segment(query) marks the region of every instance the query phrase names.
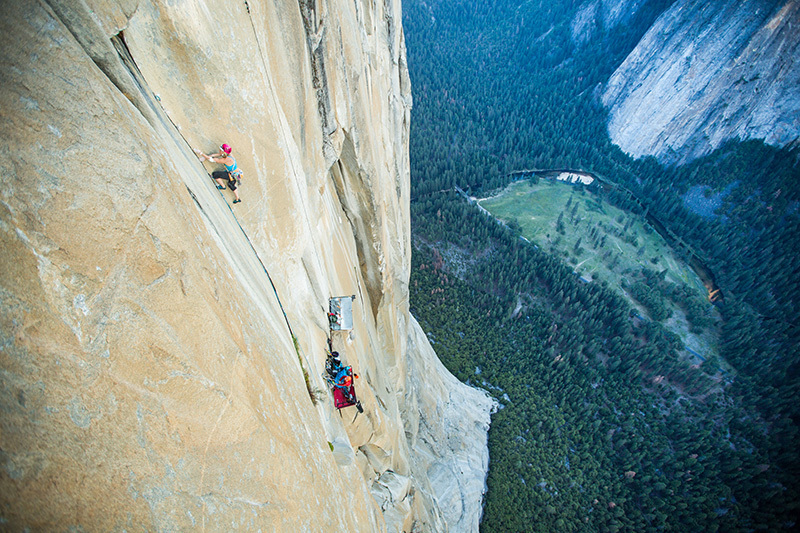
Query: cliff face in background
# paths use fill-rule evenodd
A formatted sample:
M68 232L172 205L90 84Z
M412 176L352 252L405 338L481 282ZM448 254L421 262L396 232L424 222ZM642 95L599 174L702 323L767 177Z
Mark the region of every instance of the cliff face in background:
M571 22L570 28L573 42L579 46L594 38L600 32L610 30L616 26L627 22L633 17L647 0L591 0L581 5Z
M486 438L492 401L483 393L458 383L442 366L407 308L410 261L408 132L411 101L399 2L181 0L168 2L137 0L5 1L2 28L0 239L2 243L0 342L0 520L16 529L366 531L476 531L488 456ZM328 297L355 294L353 332L333 334L333 345L361 376L356 385L365 412L354 419L355 407L338 414L322 380L328 331ZM230 143L243 174L242 203L231 206L232 193L218 191L191 148L212 152L222 142ZM322 402L312 403L304 381L303 368Z
M679 0L660 17L609 80L601 101L609 110L608 130L613 142L634 157L652 155L667 163L686 162L711 152L729 139L762 139L768 144L782 146L796 142L800 135L800 2L793 0L727 0L711 3L700 0Z

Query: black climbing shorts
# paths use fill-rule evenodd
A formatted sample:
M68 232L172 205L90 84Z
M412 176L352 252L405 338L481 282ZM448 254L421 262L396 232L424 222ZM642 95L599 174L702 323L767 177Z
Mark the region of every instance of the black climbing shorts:
M216 180L219 179L223 180L227 180L229 189L233 191L237 189L237 184L236 179L231 176L231 174L226 171L214 171L212 174L212 178Z

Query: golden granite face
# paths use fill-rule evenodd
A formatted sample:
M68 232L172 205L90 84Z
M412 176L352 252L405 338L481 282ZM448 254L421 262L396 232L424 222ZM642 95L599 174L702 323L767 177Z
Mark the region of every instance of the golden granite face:
M442 367L408 309L410 254L408 137L411 101L399 2L264 1L55 1L36 2L8 1L2 27L0 201L0 465L0 523L13 529L173 530L372 531L476 531L487 461L486 436L492 403L485 394L460 384ZM337 413L322 377L328 335L327 298L354 294L353 331L333 333L332 344L360 374L356 386L365 412L354 419L355 407ZM199 161L193 149L212 152L229 143L243 176L237 205L231 192L218 190L208 173L221 167Z

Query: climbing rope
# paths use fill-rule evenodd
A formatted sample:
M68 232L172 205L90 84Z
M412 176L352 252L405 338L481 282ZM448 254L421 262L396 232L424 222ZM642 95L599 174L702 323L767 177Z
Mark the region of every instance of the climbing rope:
M261 42L258 35L250 8L249 3L245 0L244 2L253 33L256 41L263 68L263 75L268 88L269 88L268 93L272 97L274 105L279 108L276 96L269 77L267 75L268 69L266 59L263 50ZM285 146L289 146L286 132L284 130L281 123L279 129ZM288 157L293 174L297 175L293 160Z
M232 216L266 275L278 303L291 337L304 377L310 398L316 403L318 394L312 389L307 369L308 359L294 332L273 280L269 272L244 228L230 205L226 203ZM194 150L178 126L164 109L159 99L152 92L132 56L127 46L117 47L122 60L147 100L149 105L153 110L160 109L161 113L172 125L174 130L184 142L190 151ZM250 8L249 3L245 0L245 6L256 41L264 72L264 77L271 97L276 108L280 109L275 91L267 74L268 69L261 42L258 35ZM201 212L205 214L202 205L192 190L186 185L187 190ZM278 127L285 146L289 146L287 133L282 123ZM292 158L288 158L293 176L298 174Z
M172 125L174 130L187 146L190 152L193 152L192 146L182 133L180 129L165 110L161 104L159 99L153 94L127 47L123 41L122 46L115 47L123 63L127 68L133 78L134 81L145 96L151 108L154 110L160 109L163 116L167 118ZM259 262L270 283L292 338L296 339L284 307L281 301L274 283L264 263L260 257L248 235L239 221L230 205L226 202L233 218ZM187 190L201 211L204 212L202 206L193 191L186 185Z
M269 70L261 42L253 19L253 15L248 0L243 0L246 10L257 45L263 68L263 76L268 89L268 93L272 99L276 109L280 108L275 91L273 87L270 79L267 74ZM289 147L288 135L284 128L282 123L278 121L278 130L283 140L284 146ZM287 158L293 175L298 175L292 158ZM321 264L317 266L322 270ZM301 202L303 197L299 195ZM324 312L325 307L321 306Z

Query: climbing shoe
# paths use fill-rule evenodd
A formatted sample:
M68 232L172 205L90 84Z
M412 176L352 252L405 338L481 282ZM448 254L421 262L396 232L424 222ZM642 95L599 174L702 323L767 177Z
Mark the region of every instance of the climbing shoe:
M217 189L222 190L226 189L225 188L225 186L219 185L217 185Z
M233 201L234 204L242 202L241 201L241 199L237 199Z

